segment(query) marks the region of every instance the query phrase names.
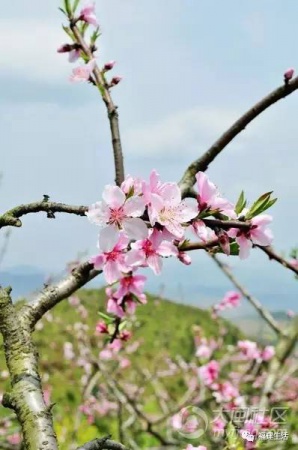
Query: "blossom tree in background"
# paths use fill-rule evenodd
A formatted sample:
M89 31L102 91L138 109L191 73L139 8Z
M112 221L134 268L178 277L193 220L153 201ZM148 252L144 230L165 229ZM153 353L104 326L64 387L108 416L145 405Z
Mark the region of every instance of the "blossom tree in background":
M107 382L99 400L92 398L89 387L80 411L92 420L96 411L101 414L128 403L130 414L147 422L147 431L159 439L161 445L183 446L179 440L168 442L155 431L154 424L131 399L130 394L121 387L117 371L112 378L106 367L106 360L115 360L123 371L130 361L119 355L131 337L129 318L148 301L144 292L146 277L142 271L147 268L157 275L161 274L165 258L171 257L186 265L191 264L190 251L203 251L214 260L236 286L238 292L229 292L212 310L214 320L223 309L237 306L240 300L239 293L251 303L277 335L276 347L259 348L256 343L245 340L239 341L232 357L245 359L247 373L240 370L232 379L223 370L227 361L222 362L214 355L219 343L201 339L196 350L198 361L195 366L186 364L186 369L195 372L209 394L218 404L228 406L225 421L217 419L213 429L222 430L227 426L236 427L231 412L237 406L246 405L241 383L251 381L251 373L255 374L256 382L265 374L262 392L255 395L261 407L266 408L274 392L280 370L293 350L297 336L296 322L283 330L264 307L238 284L229 270L218 258L217 254L223 253L231 257L247 258L252 249L260 249L272 259L298 274L297 264L293 260L287 261L271 248L273 236L269 226L272 220L267 210L276 202L271 191L263 194L250 205L242 191L236 204L222 197L219 190L205 173L211 163L240 132L261 113L276 102L298 89L298 77L293 78L293 69L285 71L283 84L251 108L239 119L201 156L187 167L179 182L161 180L158 172L153 167L148 181L137 176L125 175L117 106L113 102L111 92L121 81L121 76L110 76L116 61L100 62L96 54L100 34L94 3L81 5L79 0L65 0L61 9L67 24L63 27L69 41L59 47L58 53L67 53L70 61L76 64L69 78L72 83L87 82L97 91L105 106L110 128L115 170L115 182L105 186L101 199L94 198L95 203L90 206L76 206L53 202L46 196L40 201L14 207L0 216L0 228L22 226L21 217L31 213L45 212L48 218L54 218L57 213L76 214L99 228L98 242L91 259L78 265L67 277L56 283L51 283L39 292L31 303L16 306L11 302L11 287L2 287L0 293L0 328L3 338L5 355L12 389L4 394L2 404L15 412L22 431L22 446L27 450L57 450L58 444L53 423L52 407L47 402L48 393L42 390L37 354L32 334L49 311L95 277L102 275L108 285L106 311L102 311L97 331L106 338L98 359L93 359L88 343L84 343L84 355L80 354L80 362L86 371L85 381L88 388L93 369ZM225 448L254 448L253 438L258 430L269 426L267 416L258 420L258 429L252 429L250 418L243 420L241 435L221 441ZM132 435L127 443L124 432L117 443L108 436L101 436L83 445L80 450L107 449L127 449L137 442ZM77 358L74 349L68 343L65 347L65 357L70 360ZM164 416L174 416L173 427L179 430L184 423L170 410ZM186 445L186 450L207 448L199 443ZM178 399L178 412L182 407ZM188 398L187 402L198 399ZM250 367L252 360L254 373ZM19 443L12 440L11 445ZM113 399L109 400L112 391Z

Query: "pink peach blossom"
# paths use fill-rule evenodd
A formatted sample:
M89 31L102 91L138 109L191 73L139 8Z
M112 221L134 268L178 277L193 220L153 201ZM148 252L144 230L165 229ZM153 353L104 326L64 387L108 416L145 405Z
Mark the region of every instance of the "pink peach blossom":
M118 296L117 297L111 288L106 288L106 293L108 297L107 306L107 311L108 313L116 315L118 317L123 318L125 315L124 309L121 305L122 301L122 297L120 300Z
M198 199L200 210L210 209L211 210L217 210L221 212L229 217L234 218L236 217L233 204L227 200L221 197L218 190L216 186L212 183L204 172L198 172L196 175L197 184L199 193Z
M79 66L73 69L72 75L70 76L69 80L72 82L77 82L88 81L95 67L96 63L95 59L91 59L87 64Z
M216 418L212 423L212 429L213 433L221 433L223 432L225 428L226 422L220 418Z
M266 346L261 353L260 356L263 361L267 361L271 360L274 355L275 355L275 349L274 347L269 345L270 346Z
M94 266L95 269L103 271L106 281L111 284L120 279L122 275L122 272L126 273L130 270L125 262L126 252L129 240L121 231L120 235L114 227L107 227L100 232L98 247L101 251L101 253L91 258L90 261Z
M117 186L107 185L104 189L102 197L103 197L103 201L98 202L90 206L86 215L91 222L103 227L107 224L107 228L118 230L122 228L127 236L133 239L145 239L148 235L147 226L140 217L144 213L145 207L144 200L139 196L132 196L127 199L125 194L121 188Z
M175 183L167 183L161 190L160 195L155 194L151 194L151 206L149 209L149 216L151 225L153 226L157 223L164 226L167 230L177 238L180 239L184 236L185 228L183 225L198 215L198 211L196 206L192 204L187 204L181 200L181 192L179 186Z
M249 255L250 250L254 244L262 246L267 246L271 244L273 240L273 235L271 230L267 226L272 220L272 216L265 214L252 218L250 222L252 226L249 231L245 231L238 229L233 228L228 231L228 235L236 240L239 246L239 259L246 259Z
M128 252L125 260L127 265L132 267L141 266L149 266L153 271L157 275L161 273L162 265L162 257L176 256L178 255L178 251L176 246L170 242L163 240L163 233L155 229L151 232L149 237L143 240L137 241L131 244L131 250Z
M146 277L142 275L129 275L120 279L120 286L115 295L119 298L123 297L129 294L133 294L137 296L142 303L144 303L147 301L144 298L143 290L146 279Z
M243 356L249 360L259 359L260 357L260 352L257 346L256 342L251 341L247 340L242 340L244 341L238 341L238 347L241 352Z
M205 365L201 366L199 369L199 376L206 386L210 386L217 378L219 374L220 367L218 362L215 360L211 361Z
M98 26L98 24L95 12L95 3L93 2L88 2L81 10L79 14L79 19L84 21L95 26Z

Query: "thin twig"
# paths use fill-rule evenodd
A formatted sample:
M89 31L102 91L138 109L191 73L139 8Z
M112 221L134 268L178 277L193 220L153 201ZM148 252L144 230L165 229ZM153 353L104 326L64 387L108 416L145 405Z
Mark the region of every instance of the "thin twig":
M219 138L204 154L189 165L179 183L181 189L184 197L186 196L189 190L195 183L195 176L198 171L206 171L209 165L218 155L239 133L245 129L247 125L255 119L259 115L273 104L289 95L293 92L298 89L298 77L295 77L292 81L277 88L257 103L242 116L224 133Z
M88 209L86 206L76 206L42 200L42 201L27 204L23 204L13 208L0 216L0 228L8 226L21 227L22 223L19 217L32 213L42 212L46 212L48 218L55 218L55 213L63 213L74 214L80 216L85 216L85 214Z
M115 170L115 182L119 187L124 179L124 164L121 140L120 136L118 112L117 108L114 104L110 94L109 88L99 67L96 64L93 72L96 83L101 93L104 102L106 106L109 121L112 140ZM85 41L75 22L70 17L70 27L74 35L76 41L89 59L90 60L94 58L93 53Z
M271 396L274 391L276 383L281 375L281 370L284 366L286 360L294 350L297 342L298 334L298 321L294 320L290 326L285 332L276 346L276 353L270 362L268 370L268 374L265 381L263 386L262 393L259 406L261 411L267 407L270 400Z
M269 246L265 247L257 245L254 246L258 248L261 250L268 255L268 256L270 260L274 260L281 264L283 266L294 272L297 276L298 274L298 268L296 267L281 256L276 253L273 249L273 248Z
M268 310L263 307L259 300L252 296L238 281L234 276L228 267L224 264L214 255L210 255L215 262L222 271L230 280L239 291L252 305L257 311L260 315L275 332L279 335L283 333L278 324Z

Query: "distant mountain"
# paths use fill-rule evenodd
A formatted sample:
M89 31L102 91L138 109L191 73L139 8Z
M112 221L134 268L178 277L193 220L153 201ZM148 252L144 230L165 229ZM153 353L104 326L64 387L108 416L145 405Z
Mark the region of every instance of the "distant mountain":
M23 265L22 265L0 270L0 285L5 286L11 286L13 289L12 294L12 298L15 299L19 298L19 297L28 295L42 286L46 279L46 274L39 270L35 267Z

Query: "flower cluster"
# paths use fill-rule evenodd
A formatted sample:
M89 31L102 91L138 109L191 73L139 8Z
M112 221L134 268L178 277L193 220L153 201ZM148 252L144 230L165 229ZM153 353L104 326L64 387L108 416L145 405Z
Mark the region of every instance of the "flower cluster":
M216 249L230 255L230 246L235 241L239 246L239 257L247 257L249 248L254 244L268 245L272 238L271 233L266 226L269 220L267 215L260 215L246 220L243 211L241 220L247 222L245 229L241 228L242 223L239 219L239 228L232 227L243 208L239 207L239 200L236 206L221 196L217 188L208 178L205 173L200 172L196 175L198 192L197 199L182 199L181 190L176 182L162 182L158 173L153 170L148 181L128 176L120 186L106 185L103 191L102 200L90 206L86 214L90 221L100 227L98 242L98 253L90 259L96 270L102 270L108 285L120 284L106 289L108 298L107 311L120 319L127 313L134 314L137 303L146 304L146 297L143 292L146 277L135 273L138 269L148 267L158 276L161 272L164 258L173 257L187 265L192 262L186 252L189 241L187 236L189 232L195 233L203 243L213 242ZM237 306L240 300L240 294L230 291L218 306L216 305L215 311ZM218 218L219 225L210 228L207 217ZM260 211L259 203L255 203L246 214L252 216L255 210ZM220 224L224 221L232 220L230 229L221 229ZM262 202L268 203L269 199L267 193Z
M241 298L241 294L237 292L233 291L228 291L223 298L218 304L214 305L212 309L213 314L214 318L217 314L217 313L226 309L234 308L239 306Z
M105 87L110 88L117 85L121 81L122 77L118 76L114 76L108 84L106 81L105 76L106 72L112 70L117 61L112 60L105 63L101 70L97 68L96 60L93 53L96 51L95 42L100 35L99 30L99 25L95 10L95 2L89 2L76 14L75 10L62 10L68 18L71 25L70 27L63 27L68 36L74 41L71 44L67 43L61 45L57 50L58 53L68 53L68 59L71 63L76 62L80 57L86 63L74 68L69 79L72 82L83 82L90 81L97 85L97 79L91 76L96 69L102 78ZM73 31L73 27L78 25L83 24L84 31L82 33L82 39L84 43L78 39ZM85 32L90 25L96 28L95 32L90 36L90 45L86 41Z

